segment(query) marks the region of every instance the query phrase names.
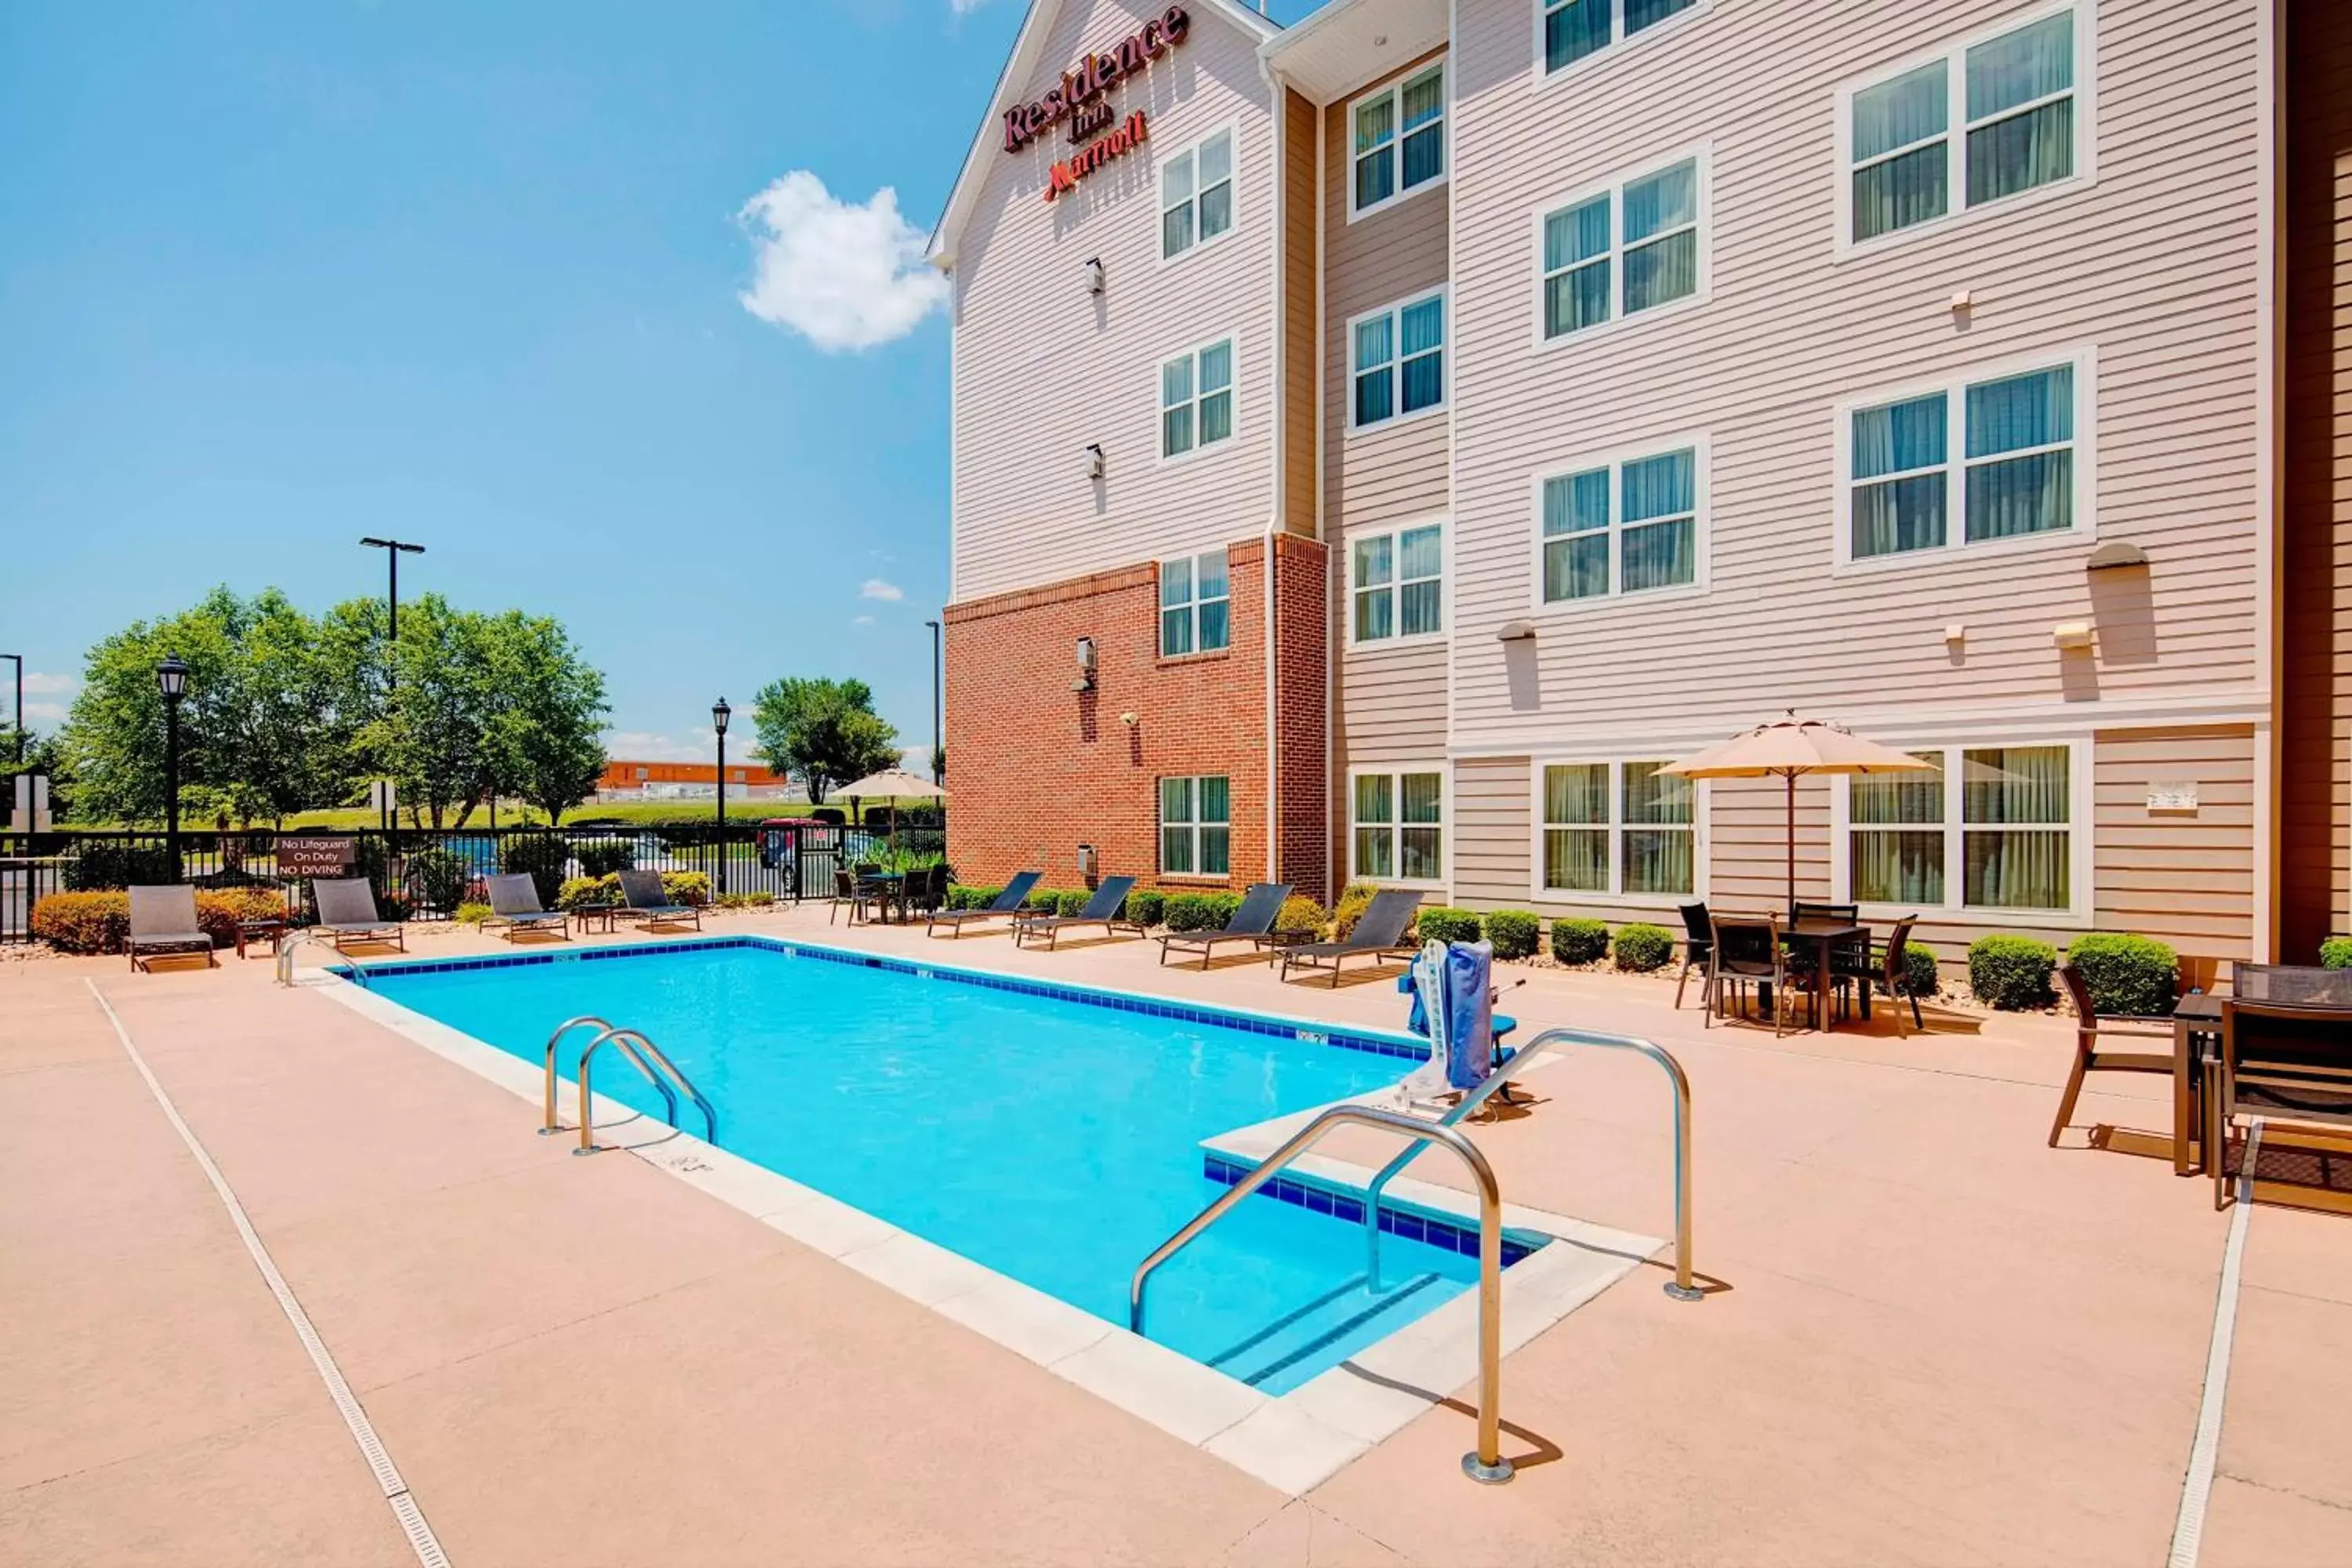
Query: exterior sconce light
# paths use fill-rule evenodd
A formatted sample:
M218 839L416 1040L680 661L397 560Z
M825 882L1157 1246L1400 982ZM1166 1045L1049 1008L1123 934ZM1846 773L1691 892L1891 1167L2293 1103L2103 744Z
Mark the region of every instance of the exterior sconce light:
M1506 643L1536 640L1538 634L1536 624L1530 619L1517 619L1507 623L1498 629L1496 635L1497 640Z
M1121 723L1132 729L1139 721L1138 715L1132 711L1124 711L1118 715Z
M2085 620L2060 624L2053 627L2053 643L2061 649L2087 649L2093 646L2094 635L2091 624Z
M1948 645L1959 645L1965 642L1967 634L1965 623L1950 623L1945 626L1943 634L1944 641Z
M1090 479L1102 479L1106 475L1106 460L1103 447L1098 444L1088 444L1085 449L1087 457L1087 477Z
M1973 308L1972 290L1964 289L1956 291L1949 297L1948 309L1953 315L1959 316L1969 313Z
M1105 292L1106 277L1103 264L1099 258L1089 258L1083 264L1087 290L1091 295L1099 295Z
M1093 638L1082 636L1076 640L1076 665L1079 672L1071 688L1075 691L1083 692L1094 689L1097 664L1096 644Z
M2084 564L2087 573L2134 567L2146 567L2148 563L2147 554L2143 548L2127 541L2115 540L2099 545L2086 560Z

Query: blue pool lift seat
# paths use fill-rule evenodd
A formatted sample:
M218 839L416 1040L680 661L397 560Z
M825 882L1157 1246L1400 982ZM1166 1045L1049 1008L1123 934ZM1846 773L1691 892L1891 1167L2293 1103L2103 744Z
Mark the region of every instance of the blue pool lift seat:
M1407 1096L1416 1100L1475 1089L1514 1059L1515 1050L1500 1042L1517 1026L1516 1018L1493 1011L1501 993L1493 985L1491 944L1484 941L1475 943L1427 943L1397 986L1412 998L1408 1027L1432 1041L1433 1061L1407 1080ZM1495 1097L1517 1105L1507 1083Z

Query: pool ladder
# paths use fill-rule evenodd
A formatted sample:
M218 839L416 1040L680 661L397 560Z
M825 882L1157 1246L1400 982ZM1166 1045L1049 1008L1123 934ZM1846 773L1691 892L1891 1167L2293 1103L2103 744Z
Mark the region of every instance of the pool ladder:
M564 1021L549 1037L543 1051L543 1122L539 1134L545 1137L566 1131L558 1119L556 1051L561 1039L574 1029L593 1026L601 1031L582 1054L579 1068L579 1146L572 1152L576 1155L591 1155L601 1150L594 1139L593 1117L593 1063L598 1049L609 1043L664 1097L668 1124L677 1128L680 1093L689 1100L705 1119L705 1141L716 1145L716 1117L710 1103L658 1046L638 1030L620 1028L599 1016L580 1016Z

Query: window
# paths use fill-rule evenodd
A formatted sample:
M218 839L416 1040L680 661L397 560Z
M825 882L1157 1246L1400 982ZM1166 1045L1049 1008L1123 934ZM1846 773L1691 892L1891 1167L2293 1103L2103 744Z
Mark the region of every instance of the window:
M1349 552L1352 600L1351 626L1355 643L1370 643L1399 637L1409 637L1437 634L1443 631L1443 525L1435 523L1356 538Z
M1349 108L1352 139L1351 220L1441 178L1445 173L1445 93L1444 62L1358 100Z
M1694 155L1545 211L1540 221L1542 335L1548 341L1699 294L1702 285L1703 160Z
M1443 774L1438 771L1364 773L1354 775L1351 786L1351 877L1380 881L1440 882L1444 877Z
M1160 655L1170 657L1223 649L1230 645L1229 585L1226 552L1222 550L1163 562L1160 564Z
M1349 325L1352 361L1349 426L1359 430L1395 418L1443 408L1446 392L1444 357L1446 296L1442 290L1357 318Z
M1160 869L1161 874L1224 877L1230 872L1230 787L1225 776L1165 777L1160 780Z
M1695 786L1690 779L1660 772L1664 761L1548 764L1541 772L1541 893L1565 892L1634 898L1689 898L1696 892L1697 859Z
M2074 910L2076 891L2076 786L2082 773L2074 745L2063 742L2021 746L1936 748L1913 752L1933 770L1850 779L1845 797L1843 896L1856 902L1901 908L2063 913Z
M638 781L646 781L648 777L648 769L644 766L639 766L635 769L635 778Z
M1173 258L1231 230L1234 225L1234 132L1229 129L1213 133L1163 162L1160 171L1162 258Z
M1846 505L1843 543L1846 559L1856 561L2069 531L2088 521L2089 462L2077 460L2078 404L2087 409L2088 356L2065 363L1952 384L1848 409L1843 437Z
M1693 584L1699 580L1701 475L1700 450L1695 446L1622 460L1601 460L1576 471L1541 478L1538 482L1542 603L1550 604Z
M1160 369L1161 458L1172 458L1223 441L1233 435L1233 341L1228 339L1166 362Z
M1544 73L1554 73L1633 37L1667 19L1692 9L1696 0L1538 0Z
M1958 204L1971 208L2073 177L2079 166L2076 50L2079 10L2070 8L1998 33L1853 90L1847 96L1849 241L1857 243L1943 217Z

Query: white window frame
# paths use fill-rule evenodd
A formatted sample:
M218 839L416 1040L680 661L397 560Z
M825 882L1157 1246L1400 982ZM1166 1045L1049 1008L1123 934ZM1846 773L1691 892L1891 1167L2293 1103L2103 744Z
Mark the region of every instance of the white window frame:
M1346 434L1350 437L1362 433L1386 430L1445 412L1450 403L1454 349L1454 331L1451 318L1450 284L1423 289L1386 305L1360 312L1346 321L1343 331L1345 373L1342 390L1346 404ZM1439 302L1443 334L1438 351L1441 362L1441 385L1438 402L1407 413L1401 411L1405 358L1402 338L1402 316L1405 310L1434 300ZM1391 319L1391 414L1364 424L1358 424L1355 387L1360 372L1354 356L1358 325L1384 316Z
M1703 594L1710 587L1711 523L1710 488L1711 444L1705 434L1690 434L1607 451L1543 468L1531 478L1529 494L1533 564L1528 604L1532 614L1570 613L1621 604L1642 604ZM1695 567L1692 583L1628 592L1622 587L1622 535L1624 529L1620 473L1623 465L1686 449L1694 452ZM1543 497L1547 481L1606 468L1611 473L1610 590L1606 595L1559 600L1547 599L1544 593L1547 537L1543 531Z
M1941 904L1916 906L1872 903L1860 905L1862 919L1885 924L1916 913L1927 922L2035 928L2089 926L2094 901L2095 811L2095 748L2091 736L2078 733L1992 736L1920 743L1885 742L1895 750L1912 752L1940 752L1944 758L1945 900ZM2062 910L2021 910L1966 905L1963 754L1970 749L2063 747L2069 751L2069 906ZM1832 792L1831 900L1835 903L1856 902L1853 896L1851 780L1836 780Z
M1454 839L1452 806L1454 782L1451 768L1444 760L1353 765L1346 772L1345 829L1349 882L1370 881L1382 888L1440 889L1451 887ZM1357 781L1361 776L1388 776L1392 780L1391 797L1398 820L1386 824L1391 839L1392 864L1402 867L1402 776L1433 774L1439 779L1439 818L1435 824L1412 824L1418 827L1436 826L1440 836L1440 876L1433 879L1412 879L1397 874L1375 877L1360 868L1357 858L1355 810Z
M1394 524L1365 529L1347 534L1343 542L1343 582L1345 593L1342 608L1347 647L1351 650L1376 651L1399 647L1421 647L1443 641L1450 635L1454 613L1452 588L1454 579L1453 536L1450 516L1441 515L1400 521ZM1387 592L1391 601L1391 626L1402 628L1401 591L1407 582L1402 576L1402 558L1397 541L1402 533L1433 527L1440 531L1439 625L1437 631L1407 633L1399 628L1385 637L1360 640L1356 635L1355 601L1360 586L1356 577L1355 546L1363 541L1386 537L1391 541L1391 574L1388 583L1364 591ZM1426 576L1411 579L1415 584L1430 581Z
M1686 895L1623 892L1623 769L1630 763L1674 761L1675 748L1654 747L1631 751L1620 750L1537 756L1531 759L1528 896L1531 901L1558 905L1618 905L1647 910L1675 910L1684 903L1707 900L1710 890L1710 835L1711 781L1693 780L1693 890ZM1545 772L1552 766L1606 766L1608 770L1610 887L1605 892L1550 888L1546 885Z
M1237 332L1227 332L1157 361L1152 371L1152 411L1156 460L1159 465L1181 463L1229 447L1240 434L1239 393L1241 361L1241 338ZM1200 359L1202 354L1222 345L1229 348L1233 372L1226 390L1233 413L1227 435L1205 444L1200 437L1202 393L1200 383ZM1192 443L1185 451L1171 455L1165 449L1164 414L1174 405L1162 403L1164 369L1180 359L1192 359Z
M1228 121L1189 142L1158 163L1155 169L1155 193L1160 228L1155 235L1154 247L1160 266L1174 266L1240 231L1243 211L1240 199L1241 139L1238 121ZM1229 184L1232 189L1230 223L1217 235L1204 239L1199 237L1199 206L1202 192L1198 178L1199 154L1202 148L1220 135L1229 137L1233 151ZM1194 192L1188 201L1193 211L1193 242L1172 256L1164 254L1164 221L1172 205L1166 195L1167 175L1171 166L1186 156L1193 159Z
M1225 546L1181 556L1161 559L1157 564L1155 582L1155 640L1160 659L1181 659L1231 651L1233 630L1230 555ZM1168 567L1181 563L1190 567L1191 598L1183 605L1169 605L1160 600L1160 584L1165 582ZM1201 614L1204 605L1222 603L1227 606L1225 641L1213 649L1202 646ZM1164 645L1165 616L1177 610L1184 610L1192 629L1192 647L1182 653L1171 653ZM1225 595L1204 597L1200 591L1200 563L1212 554L1224 562Z
M2096 184L2097 0L2063 0L2006 16L1957 39L1928 47L1841 85L1833 95L1836 181L1834 194L1833 258L1842 260L1936 233L1986 214L2013 210L2023 204L2076 194ZM2067 177L1973 206L1966 202L1966 55L1970 48L2070 10L2074 13L2074 173ZM1856 95L1941 59L1947 63L1947 189L1953 203L1942 216L1858 241L1853 238L1853 103ZM2020 105L1994 118L2007 118L2031 106Z
M1347 103L1342 123L1342 174L1345 183L1348 223L1385 211L1421 193L1447 185L1453 167L1452 119L1453 107L1450 56L1441 56L1438 59L1401 72L1381 86L1362 93ZM1410 186L1403 185L1403 155L1402 90L1407 83L1418 81L1433 71L1439 73L1442 106L1437 122L1443 167L1437 174ZM1393 148L1397 185L1389 195L1367 205L1357 205L1355 126L1359 108L1385 97L1392 100Z
M1833 574L1896 570L2000 552L2041 550L2095 545L2097 533L2097 350L2084 345L1987 363L1968 365L1937 377L1859 394L1832 405L1834 502ZM1970 542L1966 538L1966 391L1968 386L2060 367L2072 367L2074 392L2073 527ZM1857 482L1884 482L1890 475L1858 481L1853 475L1852 426L1855 413L1938 393L1947 396L1947 541L1942 545L1857 559L1852 550L1853 492Z
M1714 0L1702 0L1676 15L1629 36L1623 30L1624 0L1612 0L1612 42L1594 53L1555 70L1548 68L1546 23L1548 12L1554 7L1543 0L1532 0L1531 79L1537 90L1544 90L1663 37L1668 36L1712 10Z
M1230 774L1195 775L1168 774L1154 777L1155 856L1155 875L1161 879L1181 882L1193 881L1225 885L1232 879L1232 784ZM1163 784L1175 779L1186 780L1192 786L1192 815L1189 822L1172 823L1164 816ZM1201 835L1202 828L1223 826L1227 831L1227 869L1221 872L1202 870ZM1204 820L1201 815L1201 783L1205 779L1219 779L1226 783L1227 816L1222 823ZM1166 834L1171 827L1187 830L1192 848L1192 870L1171 871L1165 865Z
M1712 207L1712 141L1691 145L1537 203L1528 215L1534 279L1529 341L1536 351L1544 352L1588 342L1626 328L1669 318L1707 303L1711 296L1714 227ZM1696 287L1690 295L1630 314L1622 310L1624 231L1622 217L1624 187L1690 160L1696 163ZM1544 243L1547 217L1606 194L1611 206L1612 315L1606 321L1554 336L1546 336ZM1654 244L1657 236L1640 243Z

